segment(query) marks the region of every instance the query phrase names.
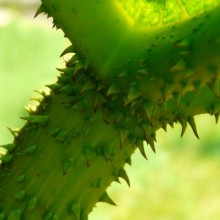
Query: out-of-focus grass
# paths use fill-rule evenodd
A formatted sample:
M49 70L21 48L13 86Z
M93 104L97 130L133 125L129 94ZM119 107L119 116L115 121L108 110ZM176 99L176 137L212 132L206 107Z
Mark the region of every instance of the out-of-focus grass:
M37 18L33 21L33 13L30 18L13 14L9 11L7 11L10 22L6 25L0 27L0 107L0 143L2 144L12 140L12 137L9 133L6 127L19 127L23 124L23 120L19 120L19 116L25 115L23 106L28 104L30 98L34 96L33 90L37 89L41 89L43 85L56 81L56 75L59 72L55 69L59 64L59 56L65 46L63 45L67 44L67 40L65 40L61 31L52 30L52 26L47 23L44 23L42 19L37 20Z
M190 128L188 128L186 133L182 139L180 137L180 126L176 125L174 129L169 128L167 134L162 130L158 131L157 137L158 141L157 146L157 153L155 156L147 146L148 161L144 160L137 150L132 159L133 163L132 167L125 167L131 180L131 188L127 187L122 179L122 184L114 183L108 190L112 198L119 205L116 207L100 203L99 202L90 215L90 220L185 220L205 220L209 219L216 220L220 219L220 211L219 207L220 201L220 173L219 169L220 161L220 139L218 135L220 132L220 125L216 126L213 117L197 117L197 123L201 140L199 141L194 137ZM34 96L32 90L42 88L43 85L48 84L55 80L58 73L55 68L63 62L58 57L68 42L63 37L62 33L51 29L51 27L44 23L38 24L31 22L19 16L12 19L11 23L4 27L0 27L0 138L0 145L12 141L12 137L5 127L21 127L23 122L18 117L25 114L23 106L27 104L30 98Z

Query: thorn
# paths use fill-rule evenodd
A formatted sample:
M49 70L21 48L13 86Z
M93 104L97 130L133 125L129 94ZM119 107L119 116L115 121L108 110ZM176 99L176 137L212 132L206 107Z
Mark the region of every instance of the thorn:
M16 147L17 146L13 143L9 144L8 144L0 146L1 147L5 149L9 152L11 152L9 153L13 152Z
M5 214L1 212L0 215L0 220L4 220L6 218Z
M220 112L219 112L215 114L214 114L216 122L216 124L217 124L219 120Z
M32 98L29 100L34 101L35 101L39 103L41 103L43 99L44 98L37 97L39 98L35 97L37 98Z
M18 137L18 136L20 133L21 129L18 128L14 129L7 127L8 129L14 137L14 138Z
M29 122L29 123L33 123L38 124L44 126L48 123L49 117L46 115L29 115L31 116L24 117L20 117L20 118Z
M28 147L25 151L25 153L30 154L34 154L36 151L38 147L35 145Z
M96 154L95 150L91 147L89 146L85 146L84 149L84 154L86 158L87 163L87 167L91 166L90 165L90 162L93 157L94 159L94 157Z
M52 28L56 28L56 30L60 29L61 27L58 22L58 21L53 18L53 24Z
M90 65L89 61L88 60L84 60L84 70L87 71Z
M94 84L90 83L92 82L88 82L84 84L81 89L79 93L81 95L86 91L91 90L95 88Z
M143 157L147 160L147 158L144 147L143 141L140 139L138 140L137 140L135 145L138 147Z
M26 176L25 175L22 175L18 176L19 177L15 180L19 183L23 183L26 179Z
M172 73L172 72L181 71L186 69L186 64L184 60L183 59L179 60L173 67L171 67L169 71Z
M187 78L188 77L194 74L194 70L190 68L189 68L185 70L185 74Z
M125 161L125 162L131 166L132 162L131 159L132 158L128 156Z
M156 141L156 137L154 133L151 133L151 132L148 126L146 128L146 125L144 129L143 129L145 133L145 139L147 143L148 144L149 144L153 152L156 153L155 144L154 146L154 141Z
M173 84L169 82L165 82L161 92L163 95L165 93L166 94L170 93L175 89Z
M123 116L121 112L117 112L115 115L114 123L115 125L119 123L123 118Z
M74 90L72 86L70 85L66 85L62 86L59 90L60 92L68 95L72 95L72 94Z
M125 143L127 139L128 135L127 129L123 128L121 128L119 129L120 139L120 150Z
M73 166L74 162L75 161L71 158L65 158L65 160L64 158L62 162L61 160L61 163L63 175L65 175L69 169Z
M128 105L130 102L137 98L141 95L141 93L137 91L134 87L131 87L127 97L124 103L124 106Z
M53 212L47 212L44 218L42 219L47 220L53 220L57 219L56 213L55 215Z
M76 64L80 62L81 63L80 59L78 55L79 54L75 54L69 59L71 60L66 61L66 67L70 68L74 70L76 65Z
M65 73L66 69L67 68L61 68L63 69L59 68L56 68L59 72L64 73Z
M27 106L24 106L25 109L29 114L33 114L36 110L36 108L35 107L30 105L29 103Z
M130 181L128 176L126 172L123 168L120 168L118 171L118 177L120 177L124 179L130 188Z
M207 110L207 111L210 115L210 116L214 115L214 106L212 105L208 107Z
M74 106L73 104L72 109L79 110L80 111L84 111L85 109L85 105L80 99L78 102L74 103Z
M152 108L150 111L150 107L149 109L144 111L145 113L146 119L148 123L149 123L152 128L153 126L153 122L152 117L153 119L153 115Z
M213 82L209 84L209 87L213 93L217 98L220 98L220 93L219 80L213 80Z
M184 40L177 42L175 45L175 47L182 48L188 48L190 44L189 40Z
M111 162L113 160L114 154L108 146L104 146L100 148L100 152L102 156L103 156L107 163L109 160Z
M182 127L181 136L182 138L186 130L187 126L187 120L180 118L179 121Z
M111 84L107 91L107 95L106 93L107 97L108 97L113 94L116 94L120 92L119 88L117 84L113 83L114 84Z
M53 16L48 12L46 12L47 16L47 18L49 18Z
M173 92L172 94L176 102L177 106L179 105L181 98L181 94L178 92Z
M153 132L151 136L154 143L155 142L156 143L157 142L156 138L156 134Z
M162 128L166 133L167 131L167 123L165 122L159 122L162 124Z
M118 183L121 183L118 177L115 177L114 181Z
M97 94L94 101L93 106L93 111L96 113L99 107L100 108L101 107L104 101L104 97L102 95L98 94Z
M69 53L75 53L73 46L74 45L72 45L68 46L61 54L60 57L61 57Z
M34 16L35 19L39 14L43 13L47 13L46 8L44 5L45 4L41 4L39 8L37 10Z
M116 206L116 205L113 201L109 196L107 193L108 192L104 192L102 196L100 197L99 202L103 202Z
M199 95L200 93L200 91L202 86L201 82L197 81L196 80L193 84L196 94Z
M149 141L151 142L147 142L150 146L153 152L156 153L156 151L155 146L153 141Z
M98 92L105 89L105 86L102 84L98 84L97 89Z
M129 74L125 71L121 73L120 72L119 77L127 77L128 75Z
M102 181L100 177L96 179L92 182L91 186L95 188L100 188L102 184Z
M56 83L48 85L44 85L55 93L61 88L61 85Z
M187 120L193 131L196 137L199 139L199 135L198 135L195 121L193 117L189 117L188 120Z
M35 90L33 91L39 94L40 94L44 99L47 95L46 91L42 90ZM40 99L41 101L43 100L41 99Z
M172 122L169 122L169 124L173 129L174 127L174 121L170 121Z
M134 102L136 101L132 102L130 107L131 111L131 116L134 117L138 114L136 112L137 108L135 106L136 103Z
M0 161L5 164L10 162L12 160L13 156L10 154L6 154L2 156L0 156Z
M74 69L73 76L76 77L76 76L80 71L84 69L84 65L80 62L76 62L78 63L76 64Z
M56 23L55 19L53 19L53 23L52 28L54 28L58 29L56 25Z
M110 122L110 116L111 114L109 113L111 112L106 109L104 109L103 112L103 121L107 124L111 123ZM105 111L104 112L104 110L105 110Z
M80 212L81 212L80 208L80 204L77 202L73 202L70 206L69 210L70 214L72 214L74 217L74 219L78 220L82 219L80 217Z
M185 56L189 54L191 52L188 50L182 50L184 51L180 51L179 54L183 56Z
M153 152L156 153L156 151L155 147L154 142L156 142L156 138L149 134L145 132L145 140L147 144L149 144Z
M137 72L137 73L145 76L149 75L148 69L146 68L142 69L139 69Z
M35 197L33 197L29 200L28 205L28 209L29 211L35 209L37 206L38 199Z
M150 102L145 102L143 105L145 115L147 122L151 125L149 126L153 126L153 122L154 118L153 117L155 110L154 104L153 104Z
M16 192L14 197L16 197L14 198L20 201L22 201L25 197L26 193L25 190L21 190L17 192Z
M9 220L14 219L21 219L22 211L22 210L18 208L19 209L15 209L10 212L7 219Z
M81 213L80 213L80 219L79 220L88 220L88 216L86 212L81 210ZM77 219L78 220L78 219Z
M218 103L214 104L210 107L210 113L209 111L210 115L214 115L219 112L220 108L220 104Z

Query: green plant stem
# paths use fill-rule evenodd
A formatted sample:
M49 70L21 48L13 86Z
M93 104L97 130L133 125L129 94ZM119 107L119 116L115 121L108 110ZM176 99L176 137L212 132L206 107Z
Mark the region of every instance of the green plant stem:
M129 185L129 180L123 168L126 162L130 164L130 156L138 146L144 156L143 137L149 130L152 132L163 126L158 122L153 122L153 127L146 124L145 131L137 123L136 116L117 120L117 116L112 118L114 114L106 115L106 111L113 103L102 102L94 112L98 86L94 84L85 92L83 82L86 78L89 82L88 73L92 70L82 71L76 78L72 75L74 71L70 73L68 67L55 84L50 86L54 91L41 102L36 112L32 112L29 117L24 117L28 122L15 139L15 149L7 147L10 153L3 158L3 164L1 168L0 195L0 205L2 214L11 220L14 215L18 219L85 219L99 200L109 203L114 204L109 198L103 197L108 186L120 177L124 178ZM209 89L203 88L198 96L190 92L183 97L178 105L174 100L169 100L157 109L150 119L166 117L165 128L168 123L172 124L180 119L185 119L182 124L184 130L187 119L197 136L196 128L191 120L194 115L204 113L209 109L211 114L218 114L220 102ZM12 160L6 160L11 154ZM149 140L154 140L153 135Z
M44 0L40 12L47 7L47 14L54 16L54 23L63 29L66 35L73 43L78 53L69 60L66 68L62 70L57 83L48 86L53 91L48 95L44 94L36 111L30 110L29 117L23 117L28 123L19 131L12 132L15 137L14 144L5 146L9 153L1 158L2 162L0 177L0 219L14 220L12 219L71 219L82 220L87 219L88 215L98 201L114 204L105 192L113 180L118 181L119 176L130 184L124 168L125 162L130 163L130 157L137 147L145 158L146 156L143 145L144 139L155 152L156 132L160 127L166 130L167 124L182 123L182 136L189 124L197 138L199 137L193 117L198 114L207 113L214 115L217 122L220 114L219 70L220 56L219 29L215 27L219 22L219 5L203 14L199 12L198 23L191 19L176 25L176 29L171 30L169 25L154 32L146 39L138 31L136 45L145 42L150 50L145 51L140 47L136 47L137 54L125 57L120 49L115 52L109 51L113 45L103 41L100 48L96 47L99 39L97 34L90 31L83 36L77 35L77 31L82 25L90 7L98 2L89 0L88 6L80 1L57 1ZM105 31L110 34L110 30L114 32L113 39L117 39L116 43L120 46L129 30L121 24L114 27L120 31L115 33L110 19L106 24ZM109 9L106 17L113 18L122 15L116 13L112 8L111 1L104 1L98 6L97 19L102 22L104 6ZM111 58L118 62L124 56L121 67L115 73L116 63ZM75 15L74 5L80 7L80 18ZM123 46L128 46L134 38L129 38ZM80 45L80 39L85 39L85 46ZM122 25L125 31L124 35L120 36ZM161 38L159 42L155 40L159 33ZM72 46L65 52L74 52ZM124 62L127 58L131 58L131 62ZM90 29L88 18L85 22ZM170 38L163 39L168 33ZM134 47L130 46L130 51L134 51ZM189 24L193 28L188 30Z
M75 219L83 219L82 215L90 213L94 205L101 197L110 183L118 177L118 169L123 167L126 160L135 149L130 145L125 143L120 150L120 137L115 126L104 123L102 113L99 109L95 114L93 108L94 92L79 94L73 97L69 97L64 93L60 92L46 97L36 112L29 117L35 117L35 121L25 118L30 121L26 125L15 139L16 148L13 152L13 160L8 164L2 165L1 170L0 204L1 210L7 216L11 216L14 210L19 210L23 219L42 219L50 215L59 216L59 219L73 219L76 215ZM46 119L41 123L36 121L40 114L48 118L48 122ZM36 198L36 205L31 208L31 201ZM74 204L79 208L75 212ZM110 202L104 199L103 201Z
M88 0L86 4L80 0L43 0L42 9L49 16L53 18L55 27L62 29L66 37L71 41L76 52L85 60L96 69L96 76L105 81L112 79L118 80L117 76L126 70L129 75L135 75L140 68L140 62L147 59L147 67L149 74L155 75L164 78L175 63L183 59L187 68L194 68L194 62L200 62L203 58L200 56L206 55L207 50L207 46L206 42L212 38L211 42L219 41L219 19L220 2L213 3L206 7L202 7L205 1L197 2L202 8L195 13L186 12L188 2L189 6L192 1L182 1L182 7L179 7L178 1L172 1L175 6L173 11L169 12L169 8L165 7L161 12L149 14L149 20L161 16L162 20L167 18L162 16L166 13L172 15L177 9L182 16L180 19L174 19L169 22L164 22L151 25L141 22L141 18L135 22L135 18L127 15L126 9L123 9L123 4L118 0L108 0L102 1ZM136 3L134 0L130 7L135 8ZM153 5L158 5L158 11L162 10L158 2ZM144 5L141 7L143 11L148 9ZM177 44L181 42L185 42L185 44Z

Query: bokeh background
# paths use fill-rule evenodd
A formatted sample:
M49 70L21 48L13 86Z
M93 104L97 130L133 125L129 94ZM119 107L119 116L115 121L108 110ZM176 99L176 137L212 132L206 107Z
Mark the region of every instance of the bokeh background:
M184 137L180 139L181 128L177 123L174 128L168 127L168 131L159 130L157 134L157 154L151 152L150 148L146 145L146 150L148 157L147 162L137 150L132 158L132 167L125 166L131 181L131 187L130 189L122 179L121 184L113 183L108 190L117 207L104 204L98 203L94 210L90 215L90 220L208 220L220 220L220 124L216 125L214 118L207 115L196 117L196 119L200 140L196 140L190 127L188 127ZM55 81L58 74L56 67L63 67L65 58L59 58L60 53L69 45L68 40L63 37L63 32L52 29L51 20L42 15L33 19L36 10L40 4L40 0L0 0L0 144L6 144L14 139L6 127L14 128L23 126L23 121L18 117L26 115L24 106L30 104L30 99L37 96L32 90L39 89L43 89L45 84L49 84Z

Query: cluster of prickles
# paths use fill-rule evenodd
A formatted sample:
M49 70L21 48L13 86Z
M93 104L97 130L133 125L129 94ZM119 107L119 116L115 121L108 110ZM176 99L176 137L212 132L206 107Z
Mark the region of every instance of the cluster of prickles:
M101 148L93 150L91 147L84 149L85 165L89 169L95 154L102 156L104 160L114 162L114 158L118 151L126 150L127 145L131 145L131 150L127 149L130 153L124 157L118 169L114 168L112 171L114 177L112 180L118 181L118 177L123 178L130 185L129 179L123 167L125 163L131 163L130 155L137 147L146 159L143 142L145 140L151 147L154 152L156 137L155 133L157 129L162 128L166 130L167 125L173 126L173 124L179 122L182 126L182 134L183 136L188 123L193 130L194 134L198 137L196 125L193 117L198 108L215 116L217 122L220 112L220 100L215 96L209 96L206 103L200 103L195 101L203 99L203 88L196 92L193 91L179 97L171 92L152 94L148 90L152 84L161 88L164 84L156 79L151 79L146 87L146 93L144 90L138 91L138 83L134 83L133 78L131 82L123 73L120 77L127 79L129 84L127 89L120 89L120 85L115 82L109 84L101 82L94 77L94 71L91 66L87 65L75 54L67 64L66 69L59 69L61 75L56 83L48 86L51 90L50 96L42 92L43 97L36 111L29 109L30 116L21 118L28 121L25 127L21 131L15 130L11 130L15 138L14 143L3 146L9 153L1 157L2 163L1 178L5 178L11 172L5 172L8 164L12 160L13 154L18 154L19 149L16 150L16 142L20 146L21 139L19 138L22 132L35 131L39 126L45 128L51 118L47 113L48 108L52 108L53 97L57 95L63 94L66 98L62 100L62 104L65 108L69 108L85 113L88 122L91 115L87 114L87 109L91 108L93 113L101 112L103 122L110 126L114 126L119 135L120 140L113 153L111 148ZM37 204L37 197L28 197L25 190L21 189L15 193L14 198L20 202L26 201L27 210L30 211L36 208ZM86 214L80 210L81 205L74 200L68 214L78 220L86 219L88 211L86 209ZM56 140L64 145L68 145L67 133L62 129L55 129L52 133ZM15 209L10 212L7 219L20 219L24 209ZM98 196L97 201L101 201L115 205L106 192L102 194ZM32 145L23 150L29 155L33 155L38 149L37 145ZM63 173L67 172L72 163L70 158L63 162ZM45 211L44 219L59 219L55 213ZM145 71L138 71L138 79L142 80L146 73ZM27 177L20 174L17 178L19 185ZM90 185L100 185L103 180L99 177ZM85 99L88 95L92 102L91 106ZM5 219L5 214L1 213L1 219ZM63 54L71 51L69 47ZM167 97L171 96L174 98L165 98L164 93ZM152 96L157 98L148 100ZM0 192L4 192L4 188L1 188ZM142 94L148 93L147 97ZM75 120L70 118L67 120Z
M28 108L29 116L21 117L28 122L21 130L10 129L14 137L14 143L2 146L8 153L1 156L0 179L0 220L41 219L47 220L66 219L85 220L98 201L115 205L106 192L107 187L114 181L119 182L119 178L123 178L130 186L129 178L123 167L126 163L131 164L131 155L137 147L143 156L147 158L143 142L145 141L155 153L156 131L162 127L166 132L167 125L173 127L174 123L180 123L182 127L181 137L189 124L198 139L199 138L194 118L196 114L208 113L216 118L217 123L220 115L219 71L220 43L219 31L214 31L213 38L201 36L194 31L195 38L178 38L171 46L170 53L176 56L173 62L166 62L164 67L158 67L164 72L159 72L154 62L154 45L146 52L146 56L139 61L138 68L134 73L124 70L119 74L114 74L106 80L97 76L96 69L76 53L72 45L63 52L62 56L68 53L75 53L63 69L58 69L61 73L56 83L47 86L50 90L50 94L42 93L42 98L38 98L39 104L36 110ZM196 58L197 54L193 50L196 40L202 38L205 43L201 51L210 54L210 49L216 52L216 60L206 59L204 55L200 54L203 64ZM42 4L37 14L47 11ZM191 60L195 57L195 62Z

